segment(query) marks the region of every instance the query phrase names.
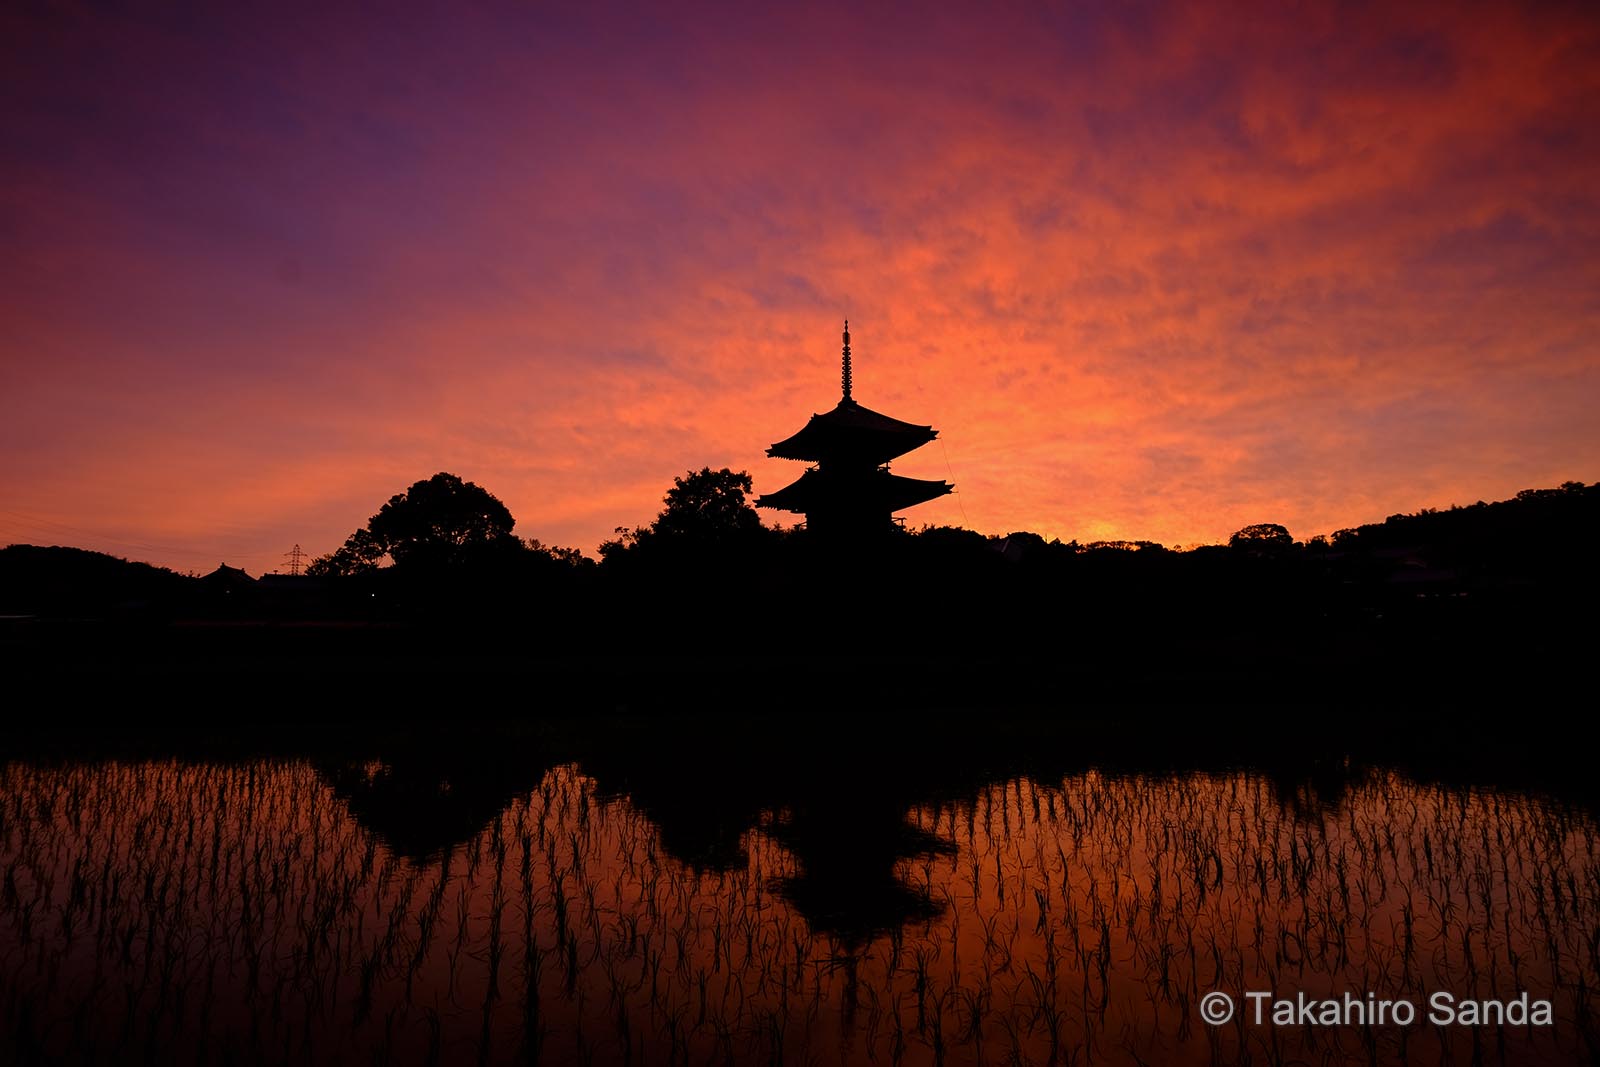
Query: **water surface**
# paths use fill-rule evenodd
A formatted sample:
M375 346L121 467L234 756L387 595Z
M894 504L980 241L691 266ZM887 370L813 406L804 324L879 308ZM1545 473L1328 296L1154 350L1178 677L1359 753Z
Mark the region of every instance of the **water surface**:
M472 781L388 764L384 759L12 761L0 777L0 1060L87 1063L842 1063L846 1064L1583 1063L1597 1054L1593 993L1600 981L1600 860L1590 811L1539 794L1421 783L1392 770L1365 770L1298 787L1250 770L1004 776L918 796L869 791L857 801L847 779L758 805L704 804L691 819L673 804L707 786L597 780L583 763L529 764L524 780L477 796ZM1279 1027L1201 1022L1197 1002L1210 990L1404 999L1533 997L1552 1002L1552 1026Z

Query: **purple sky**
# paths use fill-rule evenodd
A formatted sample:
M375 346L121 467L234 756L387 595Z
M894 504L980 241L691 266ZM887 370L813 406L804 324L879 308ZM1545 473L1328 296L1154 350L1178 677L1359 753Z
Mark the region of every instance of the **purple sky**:
M1301 537L1405 512L1600 476L1600 8L1580 5L1089 5L1075 12L841 6L596 8L563 14L528 5L201 10L47 4L0 13L0 82L6 131L0 183L0 542L66 543L198 571L225 561L257 573L279 567L292 544L327 553L396 491L445 469L505 499L522 535L591 550L616 526L650 521L674 476L706 465L749 470L768 492L800 473L763 450L836 402L839 320L852 319L858 400L890 415L939 427L940 440L896 462L897 473L954 481L959 494L907 511L906 520L1084 539L1217 542L1248 522L1280 521Z

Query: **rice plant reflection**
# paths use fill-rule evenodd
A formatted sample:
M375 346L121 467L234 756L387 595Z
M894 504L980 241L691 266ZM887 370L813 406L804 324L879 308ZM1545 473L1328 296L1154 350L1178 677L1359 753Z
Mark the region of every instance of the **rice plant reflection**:
M1600 919L1595 824L1587 813L1540 797L1418 784L1396 773L1372 773L1341 785L1336 806L1288 801L1270 779L1250 772L1005 778L955 797L854 809L839 788L760 810L713 862L674 855L649 807L568 762L477 785L393 763L262 760L237 764L158 761L6 766L0 781L0 999L9 1060L247 1062L1138 1062L1582 1062L1592 1049ZM1556 1004L1554 1027L1277 1030L1200 1024L1195 1002L1208 989L1500 996L1527 990ZM439 794L454 797L449 827L407 836L403 811Z

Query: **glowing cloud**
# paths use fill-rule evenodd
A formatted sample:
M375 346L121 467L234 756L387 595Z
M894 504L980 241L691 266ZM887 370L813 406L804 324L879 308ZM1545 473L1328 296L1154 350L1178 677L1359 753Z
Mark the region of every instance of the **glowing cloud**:
M838 320L852 319L859 399L883 412L939 427L942 439L895 469L956 482L959 494L911 511L909 520L1069 537L1217 541L1248 522L1281 521L1300 537L1412 509L1600 476L1600 256L1600 23L1589 8L1375 6L1220 14L1202 4L1101 12L928 13L819 9L562 14L507 10L397 11L372 25L317 10L250 21L224 9L195 21L52 8L0 16L9 146L0 170L0 540L73 543L182 567L272 569L293 542L326 552L410 481L450 469L505 498L525 535L591 549L615 527L649 520L674 475L706 465L749 469L764 492L795 475L763 449L836 400Z

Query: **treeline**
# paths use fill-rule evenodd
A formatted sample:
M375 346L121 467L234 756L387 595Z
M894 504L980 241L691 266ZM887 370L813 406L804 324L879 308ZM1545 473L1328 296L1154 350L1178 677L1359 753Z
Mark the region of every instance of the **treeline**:
M394 496L338 550L315 561L305 578L253 577L227 568L199 578L79 549L14 545L0 551L0 615L307 618L530 627L567 641L696 640L708 633L812 642L829 633L861 632L901 644L934 631L1003 645L1109 627L1135 627L1146 636L1164 626L1265 625L1355 620L1422 611L1459 613L1512 599L1588 597L1600 582L1593 546L1600 531L1600 484L1522 491L1513 500L1415 512L1299 542L1281 524L1257 524L1240 529L1226 545L1174 551L1148 541L1065 543L1024 531L993 537L950 526L888 531L874 543L827 544L802 529L766 527L751 506L749 474L705 469L675 480L654 523L616 532L595 558L516 537L511 512L488 491L443 472Z
M1272 522L1243 527L1227 544L1176 552L1147 542L1075 544L1020 531L993 537L958 528L891 529L869 542L827 544L804 530L763 526L749 504L749 475L704 469L676 480L653 523L616 532L595 558L516 537L509 512L486 491L447 474L413 485L304 576L251 576L229 567L195 578L74 549L14 546L0 551L0 662L14 675L94 703L137 685L204 705L221 695L273 707L383 708L480 706L479 681L496 678L494 709L509 712L531 700L547 707L906 707L1058 706L1087 700L1186 707L1198 702L1264 706L1311 701L1349 708L1526 702L1586 660L1599 575L1593 546L1600 531L1600 485L1569 484L1500 502L1412 514L1304 541Z
M191 603L196 587L195 579L164 568L73 547L13 544L0 550L0 616L15 614L38 614L58 616L96 616L140 605Z

